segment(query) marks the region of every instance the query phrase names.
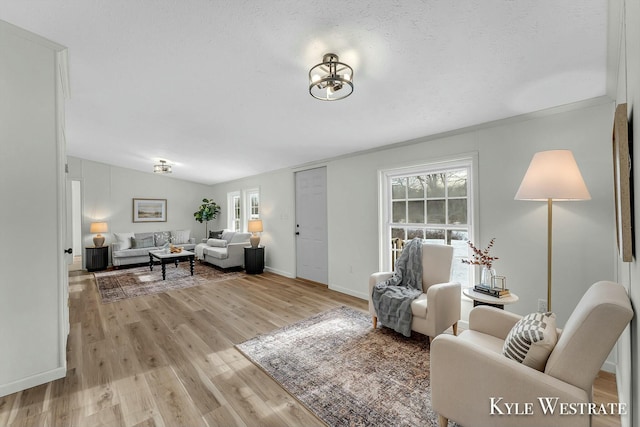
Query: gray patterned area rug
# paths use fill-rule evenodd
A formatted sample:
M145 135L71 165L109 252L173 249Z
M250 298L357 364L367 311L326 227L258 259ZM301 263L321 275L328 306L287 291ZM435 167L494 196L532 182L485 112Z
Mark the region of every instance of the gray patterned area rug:
M373 330L369 314L346 307L342 307L324 312L318 315L267 334L261 335L236 346L244 355L278 382L292 395L330 426L437 426L437 415L431 410L429 371L430 364L429 349L425 336L414 333L411 339L385 328Z
M151 272L149 266L129 268L103 272L94 273L101 298L102 304L140 296L165 292L172 290L181 289L241 277L246 274L241 271L224 271L196 262L193 276L191 276L188 262L179 263L177 268L174 264L166 264L166 280L162 280L161 266L156 264Z

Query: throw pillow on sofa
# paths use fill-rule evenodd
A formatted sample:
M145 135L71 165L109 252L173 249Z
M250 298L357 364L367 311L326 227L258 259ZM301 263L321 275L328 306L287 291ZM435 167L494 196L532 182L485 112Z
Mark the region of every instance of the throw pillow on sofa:
M131 248L135 249L142 248L154 247L154 237L152 236L147 236L149 237L140 238L132 237L131 240Z
M503 354L508 358L540 371L544 371L547 360L556 344L557 340L556 321L556 317L554 313L539 313L535 312L525 316L516 323L511 330L505 340L503 347Z
M121 250L130 249L131 247L131 240L134 236L134 234L132 233L114 233L114 237L115 237L118 248L117 250Z
M224 230L221 230L217 231L209 231L209 235L208 238L219 239L221 239L222 234Z
M164 245L169 243L171 235L169 231L163 231L165 232L160 232L154 233L155 246L160 247L164 246Z
M207 240L207 245L213 247L223 247L221 248L227 247L227 242L226 240L210 238L210 239Z
M173 238L173 244L185 244L189 243L190 237L190 230L178 230L171 233Z

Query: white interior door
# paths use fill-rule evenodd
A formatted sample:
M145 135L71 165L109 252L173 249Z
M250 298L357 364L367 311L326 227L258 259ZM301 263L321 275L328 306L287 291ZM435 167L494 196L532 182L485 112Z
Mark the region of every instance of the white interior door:
M296 276L302 278L320 283L328 284L327 194L326 187L326 168L322 167L299 172L295 174L296 190Z

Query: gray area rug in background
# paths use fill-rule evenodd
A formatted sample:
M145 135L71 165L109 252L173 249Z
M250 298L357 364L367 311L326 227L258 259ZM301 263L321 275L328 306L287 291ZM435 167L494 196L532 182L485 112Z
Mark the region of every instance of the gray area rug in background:
M369 314L346 307L340 307L266 334L256 337L236 346L242 353L279 383L292 395L330 426L437 426L437 415L431 410L429 371L430 364L429 349L425 336L414 333L409 339L387 328L373 330Z
M101 298L102 304L145 295L154 294L179 289L241 277L246 274L241 271L223 271L207 265L203 265L196 261L193 276L190 276L189 262L180 262L177 267L173 264L166 264L166 280L162 280L161 265L154 265L154 270L150 271L149 266L129 268L103 272L94 273Z

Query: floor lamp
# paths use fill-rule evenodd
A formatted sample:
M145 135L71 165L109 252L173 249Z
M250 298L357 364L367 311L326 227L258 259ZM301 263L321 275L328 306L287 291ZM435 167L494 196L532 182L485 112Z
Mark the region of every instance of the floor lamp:
M516 200L546 201L548 206L547 243L547 310L551 312L552 268L552 209L553 201L567 201L590 200L591 197L573 155L570 150L550 150L536 153L533 157L527 171L515 196Z

